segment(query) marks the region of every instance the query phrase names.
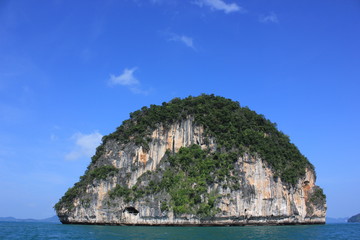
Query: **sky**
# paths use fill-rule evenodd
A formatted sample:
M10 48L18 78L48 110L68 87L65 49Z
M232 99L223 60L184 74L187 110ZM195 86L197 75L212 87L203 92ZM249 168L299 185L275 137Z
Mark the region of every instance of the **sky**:
M35 218L41 219L55 215L53 206L61 197L83 174L103 136L112 132L125 120L129 118L129 113L151 104L160 104L176 97L198 96L202 93L213 94L232 99L277 123L279 130L283 131L316 168L318 185L322 187L327 197L328 217L349 217L360 212L360 161L359 157L360 141L360 1L356 0L299 0L295 1L279 0L96 0L89 1L49 0L30 1L25 0L0 0L0 217Z

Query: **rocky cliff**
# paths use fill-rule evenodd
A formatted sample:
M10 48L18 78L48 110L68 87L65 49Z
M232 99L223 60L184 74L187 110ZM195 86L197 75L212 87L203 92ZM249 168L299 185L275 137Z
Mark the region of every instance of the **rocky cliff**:
M155 106L133 113L130 120L126 121L112 134L104 138L85 174L60 200L54 207L62 223L132 225L240 225L263 224L325 224L326 204L322 189L315 185L315 172L313 167L289 141L285 144L280 139L287 139L285 135L277 131L273 124L259 115L229 100L211 95L203 95L199 97L182 100L177 99L159 106ZM237 127L231 119L233 114L244 116ZM198 108L209 106L198 113ZM260 122L256 126L252 126L254 122ZM223 133L229 131L229 136ZM273 146L275 139L278 143ZM233 134L241 136L235 138Z

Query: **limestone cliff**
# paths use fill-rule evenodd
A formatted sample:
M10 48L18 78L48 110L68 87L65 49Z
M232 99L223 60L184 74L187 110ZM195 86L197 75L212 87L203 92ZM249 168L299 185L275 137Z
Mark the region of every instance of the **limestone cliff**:
M104 138L104 143L98 149L86 173L77 184L75 184L55 206L57 213L62 223L132 225L239 225L262 224L318 224L325 223L326 205L322 189L315 185L315 173L312 164L305 162L304 171L291 182L271 161L267 161L265 151L254 152L249 145L227 148L216 133L196 119L197 114L187 113L174 121L161 122L157 120L155 125L146 127L146 133L128 135L125 139L112 135ZM131 122L135 126L139 123L140 115ZM270 133L265 131L261 138L268 139ZM118 128L122 135L127 133ZM124 128L129 128L125 121Z

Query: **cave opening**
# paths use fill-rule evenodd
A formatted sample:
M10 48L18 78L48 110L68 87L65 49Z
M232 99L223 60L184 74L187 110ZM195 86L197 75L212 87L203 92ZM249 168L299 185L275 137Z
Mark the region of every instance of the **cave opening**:
M131 213L129 214L137 215L139 212L137 209L131 206L130 207L126 207L123 211L124 212Z

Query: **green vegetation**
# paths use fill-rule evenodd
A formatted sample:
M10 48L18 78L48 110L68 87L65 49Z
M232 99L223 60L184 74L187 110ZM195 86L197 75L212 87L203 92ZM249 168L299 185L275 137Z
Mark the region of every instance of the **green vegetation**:
M202 150L197 144L192 146L180 149L178 153L173 155L167 151L167 161L170 165L165 171L161 172L160 171L145 173L143 177L139 179L136 185L131 189L119 185L109 193L110 198L122 197L127 202L135 200L139 198L163 191L167 192L171 197L170 206L165 201L161 206L161 211L169 210L170 207L174 210L175 214L191 213L203 217L210 217L216 214L215 204L218 196L215 192L207 193L207 186L216 182L221 182L226 178L230 178L230 174L233 164L237 159L235 154L231 153L211 153L207 150ZM162 175L161 180L152 180L157 175ZM141 185L145 181L149 183L145 186Z
M161 204L161 210L162 212L170 210L169 209L169 208L166 202L163 201Z
M317 186L315 186L314 189L313 193L311 194L309 198L309 202L310 202L316 206L324 206L324 205L326 201L326 196L323 192L323 191L324 190Z
M263 116L245 107L240 107L239 103L225 98L212 95L203 95L196 97L188 97L184 99L175 98L168 103L164 103L160 106L156 105L150 105L150 108L145 107L130 114L130 119L125 121L115 132L103 138L104 143L112 139L124 143L132 141L148 150L149 136L154 129L161 124L166 127L173 123L192 116L196 124L204 126L207 136L215 138L221 152L235 151L238 155L245 151L254 154L259 154L261 158L268 162L278 176L285 182L294 185L297 181L299 177L304 176L306 167L314 168L309 162L290 141L288 136L277 130L276 124L272 123Z
M87 170L85 174L83 174L85 175L80 177L80 181L76 183L73 187L68 189L68 190L65 194L54 207L57 211L61 209L63 207L69 210L73 209L73 203L74 199L79 197L85 193L86 187L90 184L92 184L94 180L104 180L109 176L114 176L118 171L118 169L112 166L101 166L103 167L99 167L92 170Z
M86 181L91 183L94 180L103 180L107 178L109 176L114 176L118 171L118 169L113 166L105 165L107 166L102 166L94 169L90 171L82 177L81 176L81 181L83 177L85 180Z
M127 187L122 187L124 186L117 185L109 194L112 199L116 197L123 197L125 202L129 202L133 199L131 197L132 191L132 190Z
M103 153L104 155L105 148L103 144L99 145L96 149L96 151L95 155L90 159L92 160L90 165L89 166L90 168L91 164L92 164L96 162L101 156Z
M312 193L308 196L308 200L306 203L307 211L307 215L310 216L314 214L314 206L319 209L323 209L326 203L326 196L321 188L317 186L315 186Z

